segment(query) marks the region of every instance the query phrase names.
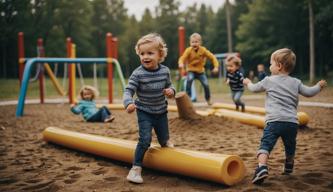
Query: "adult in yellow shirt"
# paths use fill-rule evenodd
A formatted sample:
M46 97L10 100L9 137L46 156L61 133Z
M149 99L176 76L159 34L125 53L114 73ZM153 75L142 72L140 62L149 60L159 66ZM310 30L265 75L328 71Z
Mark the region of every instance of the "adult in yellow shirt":
M204 88L205 96L208 105L212 105L209 86L207 76L205 75L205 71L204 67L206 63L207 58L211 60L214 66L212 72L217 74L219 64L216 58L209 50L202 46L202 39L201 35L197 33L193 33L190 37L190 47L187 48L179 59L178 63L180 68L184 69L186 62L187 66L187 77L186 90L187 94L191 97L191 87L194 79L198 79L201 83Z

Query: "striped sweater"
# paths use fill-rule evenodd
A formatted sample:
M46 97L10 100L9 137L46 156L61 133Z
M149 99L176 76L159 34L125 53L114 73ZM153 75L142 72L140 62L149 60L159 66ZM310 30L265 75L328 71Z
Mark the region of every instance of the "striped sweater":
M165 66L160 64L157 70L149 70L145 68L141 65L133 71L129 79L129 81L124 93L123 98L123 102L125 109L130 104L135 103L137 109L144 111L151 114L162 114L167 112L167 101L165 96L162 91L166 88L172 88L175 93L175 89L173 86L171 81L170 72L169 68ZM136 92L137 98L133 102L133 97Z
M231 73L227 72L227 77L229 80L229 85L232 91L244 91L243 81L244 77L242 73L238 70L237 70L233 73Z

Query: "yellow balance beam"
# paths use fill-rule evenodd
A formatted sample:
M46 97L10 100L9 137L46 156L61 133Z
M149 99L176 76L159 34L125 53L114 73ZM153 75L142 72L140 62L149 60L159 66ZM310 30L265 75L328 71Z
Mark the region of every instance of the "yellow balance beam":
M227 155L203 152L189 150L177 148L162 148L157 145L153 144L146 153L144 159L143 166L159 170L188 176L229 185L233 185L239 183L244 178L246 170L243 162L239 156L233 155ZM70 148L121 161L132 163L136 144L137 142L125 140L76 132L66 130L54 127L48 127L43 132L43 138L45 141L55 143Z
M224 109L219 109L215 111L214 115L225 117L237 120L245 124L254 125L260 128L264 128L265 126L265 117L263 116L251 114L240 112ZM299 125L303 126L307 124L309 120L309 116L306 113L302 112L298 112L297 114L299 122Z
M245 108L245 112L254 113L262 114L264 115L266 113L265 108L261 107L251 106L246 106ZM217 109L222 109L235 110L235 104L221 103L214 103L212 106L212 108Z

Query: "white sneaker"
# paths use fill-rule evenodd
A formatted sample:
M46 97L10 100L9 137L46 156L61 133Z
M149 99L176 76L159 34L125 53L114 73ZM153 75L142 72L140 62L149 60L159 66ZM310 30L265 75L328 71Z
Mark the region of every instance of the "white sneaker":
M173 148L174 146L174 144L169 140L168 140L165 146L166 147Z
M129 172L127 178L127 180L131 182L140 184L143 183L143 179L141 175L142 168L139 166L133 166Z

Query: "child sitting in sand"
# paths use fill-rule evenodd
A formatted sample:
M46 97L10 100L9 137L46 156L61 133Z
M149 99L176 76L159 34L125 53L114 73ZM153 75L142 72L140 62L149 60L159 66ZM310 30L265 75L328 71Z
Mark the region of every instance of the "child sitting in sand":
M289 76L295 66L296 56L291 49L284 48L275 51L271 56L270 65L271 76L267 77L255 84L253 84L248 78L243 81L250 91L257 92L266 91L266 97L265 105L266 113L266 126L264 130L257 156L259 164L255 171L252 183L257 184L261 184L268 175L268 168L267 163L270 153L279 137L281 137L284 144L286 160L285 160L283 174L289 174L293 172L295 151L296 149L296 140L298 125L297 111L298 99L299 94L308 97L314 96L322 90L326 85L326 81L324 80L319 81L315 86L310 87L303 85L300 80Z
M78 114L82 113L84 119L88 122L103 122L107 123L108 122L112 122L115 118L108 109L107 107L103 106L102 108L98 109L94 100L98 95L98 91L93 87L88 85L86 85L82 87L80 91L80 95L81 99L78 104L71 104L71 110L74 114Z
M227 84L229 84L231 91L232 95L232 99L236 106L236 110L240 110L239 109L240 106L243 113L245 110L245 105L241 100L241 96L243 95L244 89L243 82L244 78L243 74L239 70L241 66L241 59L236 56L232 55L230 55L226 58L226 62L227 76L226 74L227 80Z
M140 59L141 65L133 71L129 79L128 85L125 90L123 98L123 102L127 112L132 114L136 109L139 129L139 140L135 151L133 165L127 177L127 180L136 183L143 183L143 179L141 175L142 165L144 156L151 143L152 135L152 129L154 128L159 144L163 147L173 147L173 144L169 140L169 135L167 111L167 104L166 97L171 98L175 97L175 90L172 85L169 68L161 64L164 60L167 54L167 48L161 36L155 33L151 33L139 39L135 47L136 52ZM136 92L137 98L133 102L133 97Z

